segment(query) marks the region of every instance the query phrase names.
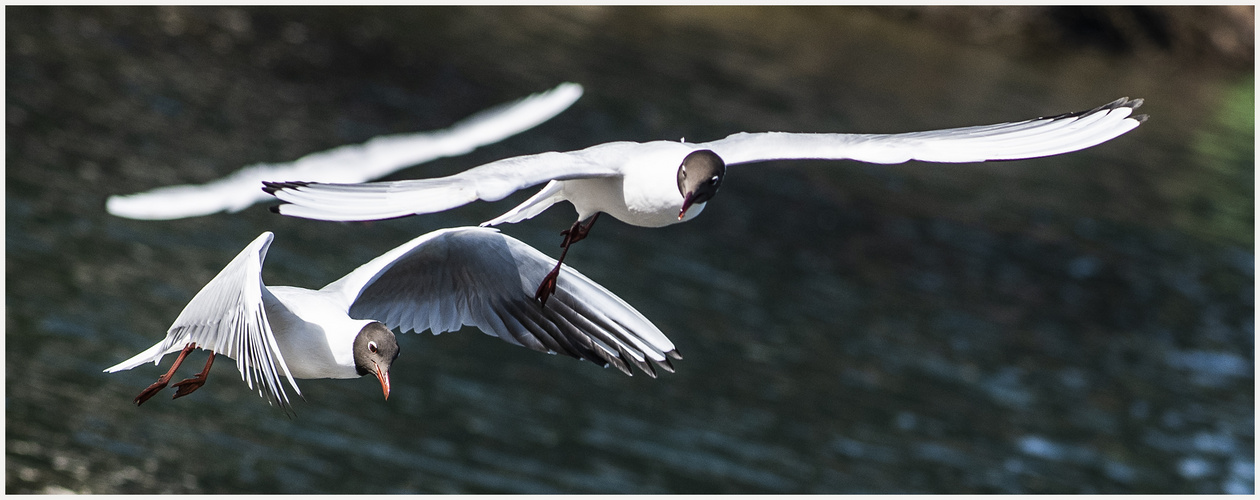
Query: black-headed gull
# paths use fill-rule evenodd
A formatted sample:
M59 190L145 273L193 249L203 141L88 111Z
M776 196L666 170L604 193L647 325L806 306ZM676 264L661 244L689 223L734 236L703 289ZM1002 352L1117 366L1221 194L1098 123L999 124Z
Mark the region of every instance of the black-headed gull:
M1108 141L1137 127L1147 116L1131 114L1143 100L1123 98L1090 110L1009 123L897 134L767 133L738 133L719 140L703 143L659 141L645 143L613 142L565 153L550 152L504 159L441 178L355 184L296 182L267 182L264 189L286 203L272 209L284 215L313 219L343 221L383 219L443 211L478 200L497 201L522 188L549 182L540 192L503 215L482 225L513 223L533 217L558 201L570 201L578 211L578 220L564 234L562 261L570 244L584 238L601 211L636 226L659 227L689 220L699 214L723 182L727 165L778 160L850 160L886 164L918 161L956 163L1034 158L1072 152ZM559 271L559 264L535 293L543 304L552 290Z
M148 220L167 220L206 215L222 211L237 212L253 204L271 198L258 189L261 182L269 180L302 179L325 182L354 183L380 178L403 168L445 157L466 154L478 147L497 142L547 121L572 105L584 91L577 83L564 83L549 91L536 94L480 112L442 130L376 137L362 144L348 145L308 155L288 163L263 163L246 166L226 177L205 184L168 186L134 194L110 196L106 202L107 213L126 218Z
M262 284L261 267L273 236L266 231L244 249L190 301L174 322L163 341L105 371L118 372L149 362L159 363L165 354L180 353L171 369L134 399L139 405L164 388L186 355L197 347L211 352L203 371L177 384L176 398L187 394L202 386L216 354L233 358L247 385L288 411L290 401L280 383L282 375L300 396L296 378L353 378L373 373L379 379L387 399L390 391L389 370L400 349L391 330L439 333L469 325L514 344L542 352L563 354L605 366L612 365L629 375L631 364L653 377L657 375L649 360L672 373L670 358L682 359L669 339L646 318L611 292L566 266L566 279L560 280L552 307L543 308L531 295L556 261L526 244L489 228L471 227L438 230L416 238L376 258L319 290Z

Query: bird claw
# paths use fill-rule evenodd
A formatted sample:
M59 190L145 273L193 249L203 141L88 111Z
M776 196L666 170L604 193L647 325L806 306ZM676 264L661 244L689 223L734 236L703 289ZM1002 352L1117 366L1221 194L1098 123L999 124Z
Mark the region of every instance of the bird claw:
M597 213L584 221L577 221L568 229L561 231L561 235L565 237L561 246L565 248L587 237L600 213Z
M564 237L561 246L563 250L560 257L557 261L555 268L542 280L535 294L534 298L544 307L548 298L556 291L558 275L569 248L572 244L585 238L600 214L597 212L589 218L575 222L570 228L561 232Z
M539 301L540 306L544 307L548 298L555 293L560 268L557 266L541 282L534 296L535 300Z
M206 377L202 374L199 374L191 378L183 380L174 384L174 386L178 388L172 399L173 399L185 396L193 392L204 385L206 381Z
M133 401L138 406L146 401L168 386L169 381L190 352L196 348L196 343L189 343L184 348L170 369L155 382L142 391ZM173 384L178 389L172 399L187 395L204 385L216 354L212 350L203 370L192 377Z
M142 391L133 401L138 406L142 404L155 395L167 386L170 379L189 353L196 348L196 343L188 343L181 351L171 368L155 382Z
M208 373L212 366L215 356L214 352L211 350L206 364L203 370L195 375L191 378L183 380L174 384L178 389L172 399L178 398L190 394L205 384L207 379Z
M576 224L568 229L561 231L561 235L565 237L561 246L565 247L583 239L587 236L590 230L589 227L584 228Z
M138 407L155 395L167 386L167 381L160 380L152 384L140 393L133 401Z

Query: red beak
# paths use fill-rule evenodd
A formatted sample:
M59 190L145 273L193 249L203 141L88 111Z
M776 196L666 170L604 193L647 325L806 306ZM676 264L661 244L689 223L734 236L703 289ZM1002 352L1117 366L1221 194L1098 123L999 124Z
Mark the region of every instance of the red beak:
M385 399L388 400L389 395L390 391L390 385L389 376L388 372L381 372L377 366L376 374L381 383Z
M692 205L694 201L694 191L686 195L683 203L677 219L681 221L684 217L687 211Z

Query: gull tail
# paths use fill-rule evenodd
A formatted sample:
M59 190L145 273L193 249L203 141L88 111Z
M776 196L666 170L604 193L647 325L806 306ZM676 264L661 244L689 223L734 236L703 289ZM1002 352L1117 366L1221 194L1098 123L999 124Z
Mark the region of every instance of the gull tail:
M493 226L505 223L515 223L532 218L544 211L552 205L565 199L562 193L562 184L556 180L551 180L542 190L521 204L496 218L482 223L481 226Z

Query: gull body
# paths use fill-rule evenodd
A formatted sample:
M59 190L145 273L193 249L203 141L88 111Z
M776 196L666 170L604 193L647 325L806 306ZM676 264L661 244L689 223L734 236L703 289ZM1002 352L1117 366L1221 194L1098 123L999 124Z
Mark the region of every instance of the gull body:
M195 348L212 351L206 369L197 377L178 383L177 398L201 386L216 354L234 358L244 380L270 400L289 409L289 399L280 381L282 377L300 395L295 379L352 378L374 373L389 397L389 370L400 349L391 330L440 333L471 325L508 342L542 352L566 355L617 368L629 375L631 365L655 377L653 363L673 372L669 358L681 359L672 343L648 320L614 294L566 266L568 279L560 280L554 307L543 309L530 294L556 262L526 244L488 228L447 228L423 235L384 254L319 290L263 285L260 268L273 237L268 231L253 241L190 301L161 342L106 371L127 370L148 362L159 363L165 354L181 353L171 370L137 398L138 405L163 388L184 357Z
M660 141L644 144L625 142L610 143L585 150L587 159L626 158L619 168L625 175L596 176L552 181L535 196L511 211L482 225L495 225L506 222L516 222L533 217L553 204L562 201L570 202L578 213L578 220L588 219L598 213L606 213L629 224L645 227L662 227L694 218L704 209L704 201L692 206L682 218L678 217L685 200L675 184L659 180L675 178L683 157L692 152L693 148L685 143Z

